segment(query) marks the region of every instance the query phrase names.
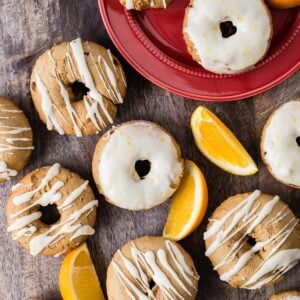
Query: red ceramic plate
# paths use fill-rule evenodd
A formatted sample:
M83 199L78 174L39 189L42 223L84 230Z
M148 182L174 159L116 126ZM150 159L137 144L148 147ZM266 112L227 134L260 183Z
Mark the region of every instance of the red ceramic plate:
M127 11L121 6L118 0L99 0L100 11L107 30L111 38L118 49L130 64L140 73L154 83L165 89L185 97L201 100L228 101L240 99L252 96L271 88L285 79L298 69L300 65L300 12L298 8L290 10L272 10L274 29L274 34L270 50L265 58L251 71L238 75L218 75L205 70L192 60L186 49L182 34L182 26L185 8L190 0L176 0L165 9L153 10L146 10L141 12Z

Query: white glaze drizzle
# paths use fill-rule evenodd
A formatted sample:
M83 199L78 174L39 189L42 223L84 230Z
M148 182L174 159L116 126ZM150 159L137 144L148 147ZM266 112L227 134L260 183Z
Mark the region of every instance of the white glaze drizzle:
M72 213L64 222L57 224L52 225L49 230L42 234L40 234L32 238L29 243L30 251L31 255L37 255L41 252L53 242L57 241L65 236L65 234L76 233L78 229L82 228L82 224L75 224L83 214L93 210L94 208L98 206L98 200L92 200L78 210ZM89 235L95 231L88 225L86 225L85 230L80 231L81 235ZM52 233L52 235L48 235Z
M107 109L104 104L103 97L98 91L96 87L91 74L88 68L85 58L84 51L81 39L79 38L69 43L72 50L72 53L77 65L77 69L85 85L89 90L86 98L89 98L95 101L100 107L107 120L112 124L113 121ZM91 115L95 116L95 109L94 105L89 106L86 100L85 103L88 112L88 116L97 128L99 129L98 121L95 124L95 119L90 117ZM96 116L99 122L101 127L105 127L105 123L99 113Z
M186 284L194 289L197 289L192 280L194 278L199 279L198 275L193 272L186 263L182 254L175 244L166 240L166 250L160 249L155 253L151 251L141 252L132 241L131 254L133 261L125 257L119 249L118 253L122 259L124 267L135 281L134 282L124 273L119 265L113 260L112 265L118 275L120 282L124 287L128 295L132 299L155 299L152 290L150 289L145 269L150 274L153 280L168 299L184 299L183 295L181 295L171 281L171 278L176 281L185 292L190 295L192 294L187 288ZM176 266L177 272L170 264L167 258L167 254L170 255ZM178 271L185 280L184 282L178 277ZM163 268L168 272L166 272L158 265L157 260Z
M122 80L123 83L126 88L127 86L127 84L126 79L123 72L121 67L119 66L118 68L114 63L114 59L110 50L111 49L107 49L107 53L111 62L111 63L113 66L115 73L115 74L119 74L119 76Z
M12 168L9 168L6 162L2 153L9 152L8 154L13 155L13 150L19 151L22 150L31 150L35 148L32 146L22 146L15 143L18 142L25 142L32 141L32 139L24 137L11 137L26 132L31 131L31 127L24 127L4 125L5 124L0 123L0 137L2 141L0 143L0 151L2 159L0 162L0 179L10 179L10 177L18 175L18 171ZM0 114L5 113L5 114L9 113L7 117L1 116L3 118L10 119L15 116L16 113L22 113L22 111L18 109L5 109L2 107L7 107L7 104L0 104Z
M47 124L47 129L51 131L54 127L58 132L58 133L62 135L65 133L61 125L57 119L53 111L53 104L49 93L46 87L42 81L40 76L37 70L35 70L36 86L41 95L41 108L46 118Z
M16 170L8 168L7 163L5 161L1 161L0 159L0 179L8 179L13 176L15 176L19 173Z
M71 241L83 235L92 235L95 231L91 226L87 225L75 224L83 214L89 215L95 206L98 206L98 200L92 200L78 210L74 212L64 221L50 226L49 230L32 238L29 243L31 255L37 255L53 242L62 239L65 234L74 233L71 237ZM45 206L53 204L61 199L62 195L59 191L64 185L64 181L56 181L51 187L49 191L43 193L39 198L29 205L10 215L10 219L15 219L8 227L8 232L14 232L13 239L18 239L24 236L29 237L37 231L37 227L32 225L33 222L40 219L42 215L41 212L34 212L25 216L19 217L19 215L38 205ZM38 187L32 191L27 192L23 194L15 196L12 201L14 205L18 206L29 202L36 194L44 189L59 173L60 165L56 163L49 168L45 177L41 181ZM75 200L84 192L88 185L88 181L86 181L74 190L64 201L58 208L65 209L70 208ZM19 184L13 189L15 190L23 184Z
M27 202L38 192L48 185L51 180L55 178L58 174L59 173L60 165L57 163L56 163L52 166L51 166L47 172L46 176L43 178L40 184L37 188L32 191L29 191L25 193L14 197L13 200L13 204L17 206L18 206Z
M125 8L128 10L135 9L134 2L134 0L125 0ZM164 8L165 10L167 6L166 0L161 0ZM155 3L154 0L149 0L150 2L150 7L153 7Z
M93 52L90 47L88 42L87 41L87 45L90 55L90 56L94 64L97 71L99 77L102 81L104 85L105 88L114 104L118 104L123 103L123 99L120 92L116 78L117 73L112 70L104 58L100 55L99 54L96 60L93 53ZM111 59L111 54L107 56ZM110 63L114 65L113 61ZM108 54L108 49L107 52Z
M60 89L60 93L63 99L70 118L75 131L76 136L78 137L82 137L82 133L77 123L78 122L82 127L83 125L75 110L74 109L70 100L68 91L67 91L57 73L56 67L56 63L54 59L50 50L48 50L48 54L51 61L53 65L53 68L56 80L58 84Z
M285 249L278 252L269 258L270 259L265 260L263 264L243 286L248 288L253 289L259 288L275 279L278 275L282 275L290 269L296 264L297 264L300 259L300 249ZM262 281L260 281L265 275L269 275Z
M234 243L229 251L222 261L215 266L214 269L218 269L224 265L230 263L235 257L235 256L247 241L247 235L251 234L255 227L259 225L267 217L268 217L279 200L278 195L269 201L258 211L259 205L254 206L255 201L260 197L261 192L256 190L249 196L228 212L220 219L214 220L212 225L204 234L204 239L208 239L214 235L216 235L211 245L207 248L206 255L209 256L221 246L245 227L247 226L247 229L243 235ZM221 274L220 279L227 282L248 263L253 255L268 245L276 243L276 244L265 258L262 264L257 270L273 257L284 242L285 242L296 226L299 221L294 217L289 219L283 228L270 238L264 241L258 242L249 250L243 253L242 255L232 267L225 273ZM282 220L290 212L283 213L287 208L286 204L278 213L267 222L265 226L272 225L277 219ZM231 223L224 229L222 229L223 225L228 221L230 217L233 217ZM254 287L247 287L252 283L251 281L245 284L246 288L256 288ZM243 223L232 233L233 229L241 222ZM265 279L262 283L258 283L254 286L260 286L264 285ZM268 282L272 281L278 274L272 277ZM285 268L285 272L289 269ZM276 266L275 267L271 270L275 270ZM254 207L251 211L252 205Z
M135 9L134 8L134 0L125 0L125 6L127 10Z
M72 192L65 200L62 204L63 205L58 206L58 209L63 209L63 210L70 206L85 190L87 187L89 182L87 179L83 184L78 187L73 191Z

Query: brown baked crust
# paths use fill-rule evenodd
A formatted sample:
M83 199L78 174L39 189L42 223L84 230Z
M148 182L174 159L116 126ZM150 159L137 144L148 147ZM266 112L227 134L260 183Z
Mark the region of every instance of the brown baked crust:
M123 267L123 263L122 259L120 255L117 251L114 255L110 264L108 266L106 283L108 298L110 300L118 300L120 299L125 300L130 299L118 277L118 275L113 266L112 261L113 261L119 265L126 276L131 278L129 272ZM156 252L160 249L166 250L165 240L167 240L162 237L152 236L145 236L136 239L127 243L120 248L120 250L125 257L134 262L131 255L130 249L133 243L138 249L144 253L148 251ZM194 274L197 275L193 279L193 285L198 286L197 272L195 266L191 257L178 243L172 242L176 245L180 252L183 256L187 265L192 269ZM168 277L181 295L184 295L184 300L191 300L196 298L197 290L187 287L191 294L190 296L186 293L172 277L173 276L168 276ZM154 299L164 300L165 298L160 290L156 284L152 290L156 298ZM167 253L167 259L171 267L176 271L176 266L173 261L171 257ZM168 272L162 267L158 261L156 261L161 269L168 274ZM147 273L147 279L151 282L151 274ZM177 274L182 281L183 279L180 274Z
M300 291L293 290L295 291L288 291L282 292L278 294L272 295L269 300L288 300L289 297L299 297L296 299L300 299Z
M28 121L28 120L23 111L20 110L19 107L10 100L0 96L0 122L2 126L6 126L2 128L1 131L8 131L10 130L7 126L11 127L16 128L27 128L28 130L15 134L5 133L7 134L1 134L0 139L0 143L4 145L18 147L24 147L29 149L10 149L6 151L0 152L1 156L0 160L5 162L8 168L15 170L19 172L23 170L28 161L33 148L33 137L32 130ZM14 139L18 138L25 139L27 141L15 140L8 143L7 139ZM0 183L5 181L10 178L0 178Z
M201 63L201 58L197 52L196 48L194 44L189 37L189 36L184 30L187 25L188 14L190 9L193 8L193 5L195 1L200 1L198 0L191 0L189 4L185 10L185 14L184 19L182 32L185 43L188 51L192 57L194 61L198 63L204 68L202 64ZM265 52L257 63L262 60L266 55L268 52L270 48L273 35L273 27L272 16L270 11L267 5L264 0L260 0L265 9L266 12L269 18L269 22L271 30L269 42ZM232 70L227 74L238 74L246 72L252 69L256 65L254 65L247 68L241 70L233 71ZM214 73L216 72L212 70L211 70L207 70ZM219 73L222 74L224 73Z
M295 218L294 214L284 202L278 201L269 215L258 224L248 236L252 237L257 242L263 241L267 240L278 232L293 218ZM273 244L269 244L252 256L248 263L229 280L229 284L233 287L238 288L243 287L243 285L255 272L273 248ZM248 197L251 193L246 193L244 194L240 194L230 197L217 207L210 219L207 230L212 226L214 220L221 218L235 207L242 201ZM209 256L209 258L214 266L218 265L226 256L233 245L247 229L249 227L246 226L221 246ZM300 234L300 224L298 223L293 230L284 243L278 250L300 248L300 242L299 238ZM216 270L221 275L233 268L236 264L241 255L253 247L247 241L230 262L225 264ZM270 225L268 223L278 212L282 210L285 206L288 213L283 219ZM254 204L255 206L259 205L261 206L273 199L272 195L261 194ZM205 240L206 250L214 242L216 234ZM225 229L231 222L235 214L232 215L222 227L221 229ZM279 278L269 284L273 284L282 278ZM241 225L239 222L237 226Z
M128 121L113 127L103 135L99 139L94 151L92 163L92 169L93 177L99 192L101 194L104 196L106 201L112 204L114 204L105 194L105 192L102 187L99 179L100 177L98 165L99 165L101 158L101 154L106 144L109 142L110 138L116 130L122 126L125 126L129 124L142 123L148 124L157 127L161 130L167 133L171 139L173 144L175 147L177 152L178 162L182 165L182 169L184 169L184 161L182 157L181 150L178 144L172 135L168 131L157 124L151 122L140 120L136 120L134 121ZM174 182L172 187L176 190L179 186L183 173L177 181L178 182ZM163 199L161 204L170 198L168 197ZM150 207L145 210L151 209Z
M11 191L7 201L6 210L8 225L11 225L17 218L12 218L12 214L16 213L33 203L53 187L53 185L59 181L61 181L65 184L57 191L61 194L61 199L55 203L59 207L74 190L84 183L84 180L78 175L64 168L60 167L58 175L51 180L42 190L38 192L27 202L18 206L13 203L14 197L36 189L40 184L42 180L46 175L50 167L42 167L31 172L18 182L15 189ZM30 240L40 234L44 233L54 225L61 224L73 213L76 212L85 205L95 199L94 193L88 184L86 188L75 200L71 206L65 209L58 209L60 214L60 219L55 223L51 225L48 225L44 223L39 219L30 224L37 227L37 231L29 237L23 236L18 239L17 240L24 249L29 250L29 246ZM87 236L83 235L80 236L71 241L72 233L68 233L60 239L54 241L40 253L41 255L50 256L58 255L70 251L86 240ZM81 215L78 221L74 222L74 225L77 224L94 226L96 219L96 207L93 207L89 214L85 214ZM18 218L31 214L40 210L40 205L36 205L31 208L21 213ZM18 230L12 231L12 236L14 236Z
M275 172L273 171L271 167L267 162L265 158L265 154L263 146L264 138L265 140L266 131L273 117L281 106L279 108L274 111L268 119L263 129L260 142L260 152L262 160L265 164L268 170L273 177L275 179L285 185L290 187L300 189L300 186L298 186L286 183L276 176ZM289 100L292 101L296 101L300 102L300 99L297 99L293 100Z
M138 11L146 9L157 9L164 8L164 1L162 0L133 0L134 10L138 10ZM125 7L126 5L126 0L119 0L121 4ZM169 5L174 0L165 0L166 5ZM152 5L150 4L153 3Z
M60 111L60 113L55 109L54 113L56 118L62 127L66 134L75 135L76 132L62 96L58 82L55 75L55 69L53 61L50 57L49 50L55 62L57 74L68 93L72 106L80 120L77 124L83 135L92 135L99 131L92 121L87 118L87 112L83 98L79 99L73 92L71 87L74 82L81 82L83 81L78 71L69 42L63 42L63 43L52 47L40 56L37 60L33 69L30 86L32 97L34 104L42 121L47 125L47 120L41 106L41 93L37 89L35 72L37 71L48 91L52 101ZM88 41L82 41L85 55L85 59L95 85L98 91L102 96L104 105L112 119L114 119L117 111L117 107L114 100L106 87L106 84L99 75L99 69L104 68L97 58L102 57L109 67L115 72L116 82L122 98L124 98L126 93L126 88L125 75L121 65L117 58L112 55L112 61L107 49L95 43ZM74 63L74 70L71 72L67 62L67 55L70 55ZM101 116L104 121L106 126L110 123L98 104L98 109Z

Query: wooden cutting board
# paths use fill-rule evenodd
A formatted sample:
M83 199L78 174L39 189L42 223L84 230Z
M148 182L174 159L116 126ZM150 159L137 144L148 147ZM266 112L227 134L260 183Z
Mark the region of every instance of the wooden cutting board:
M203 103L185 99L165 91L155 86L136 73L118 54L108 37L99 15L96 0L0 0L0 94L14 100L25 111L33 128L35 149L28 165L17 177L0 186L1 203L0 224L0 300L60 299L58 284L58 273L62 258L32 257L15 243L6 231L5 203L11 186L33 169L58 162L92 182L91 161L94 148L99 136L79 138L59 135L48 131L39 119L31 100L29 88L29 79L32 67L38 55L53 44L79 37L98 42L111 49L121 60L127 74L128 88L125 104L120 107L116 123L136 119L143 119L156 122L171 131L181 146L184 156L196 162L201 168L206 176L209 188L209 205L207 215L199 229L181 243L192 256L201 276L199 287L198 299L267 299L272 293L299 288L300 265L289 272L280 284L254 291L231 288L227 283L220 281L209 260L204 256L204 245L202 237L208 218L216 207L229 196L258 188L267 193L278 194L294 211L299 218L300 212L300 190L289 188L279 183L272 178L261 161L259 154L259 144L262 128L269 115L281 104L300 95L299 82L299 72L276 88L261 95L242 101L231 103ZM108 205L98 194L100 201L95 235L87 240L103 289L105 285L106 269L114 252L127 241L143 235L161 235L170 202L146 212L130 212ZM238 137L258 163L260 173L245 178L231 175L214 166L201 155L195 146L189 124L189 117L198 104L204 105L216 112Z

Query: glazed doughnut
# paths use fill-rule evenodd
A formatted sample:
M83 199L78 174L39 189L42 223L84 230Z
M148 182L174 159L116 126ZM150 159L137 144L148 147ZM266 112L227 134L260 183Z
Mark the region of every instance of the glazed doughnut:
M29 123L23 112L10 100L0 97L0 172L0 182L3 182L18 174L26 165L30 156L32 150L34 149L32 139L32 131Z
M144 121L132 121L113 128L101 137L96 147L93 159L93 176L99 190L105 197L107 201L119 207L131 210L140 210L149 209L160 204L168 199L175 191L178 187L182 176L184 167L180 149L178 145L172 136L162 128L153 123Z
M300 230L299 221L287 205L276 196L266 195L257 190L252 193L241 194L231 197L225 201L216 209L211 218L204 236L206 248L206 254L210 259L214 267L220 275L220 279L227 282L234 287L250 289L257 289L269 284L276 283L281 277L286 272L296 265L300 259Z
M271 174L279 181L292 187L300 188L300 103L299 99L294 101L291 101L284 104L271 115L263 130L261 141L261 155L263 160L266 164Z
M122 103L126 90L126 80L122 67L117 59L112 55L110 51L95 43L77 39L69 43L65 42L52 48L41 55L37 60L32 72L31 81L31 92L34 103L41 119L47 125L48 131L53 129L62 134L69 134L78 136L95 134L113 122L117 110L116 105Z
M186 10L183 28L183 33L187 48L193 59L209 71L221 74L228 74L239 73L247 70L253 66L264 57L268 50L272 36L272 21L270 13L266 5L263 0L208 0L204 1L200 0L192 0Z
M108 268L107 275L107 292L109 300L152 299L157 299L192 300L196 298L199 277L194 264L189 254L178 244L162 237L141 237L126 244L119 250L115 254Z
M300 292L298 291L288 291L273 295L269 300L300 300Z
M16 240L33 255L41 254L51 256L57 256L70 250L77 247L80 244L90 235L94 234L93 228L96 218L96 209L98 202L95 198L93 192L88 183L75 174L66 169L62 168L57 163L50 167L45 167L35 170L24 177L18 184L13 187L7 202L7 212L8 230L12 235L13 239Z
M151 8L166 8L168 4L169 4L174 0L119 0L120 2L126 9L131 10L131 9L136 10L141 10Z

